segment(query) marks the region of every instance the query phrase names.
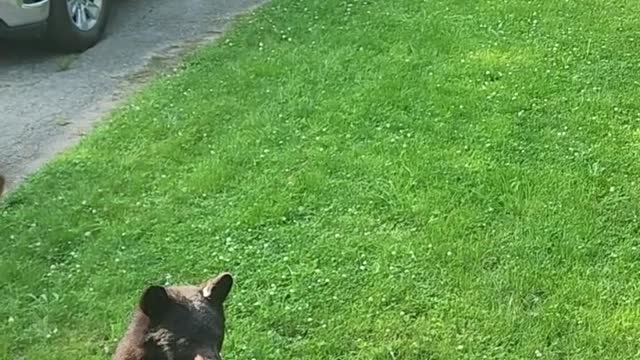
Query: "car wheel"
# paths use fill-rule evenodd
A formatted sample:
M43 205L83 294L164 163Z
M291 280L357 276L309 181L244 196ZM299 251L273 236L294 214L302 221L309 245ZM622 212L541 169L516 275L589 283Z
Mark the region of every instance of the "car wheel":
M102 37L106 26L110 8L111 0L51 0L50 5L50 12L48 22L47 35L57 49L69 52L81 52L95 45Z

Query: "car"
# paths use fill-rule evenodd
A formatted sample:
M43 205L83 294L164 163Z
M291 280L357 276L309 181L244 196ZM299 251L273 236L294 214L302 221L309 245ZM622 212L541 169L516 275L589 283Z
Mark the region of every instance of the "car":
M0 37L7 38L42 38L59 50L66 52L81 52L95 45L103 36L108 19L112 0L0 0Z

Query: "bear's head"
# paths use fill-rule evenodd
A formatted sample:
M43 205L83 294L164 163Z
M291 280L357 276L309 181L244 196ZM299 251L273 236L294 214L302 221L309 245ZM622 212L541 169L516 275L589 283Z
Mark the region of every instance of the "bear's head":
M233 279L230 274L224 273L198 286L173 286L169 287L155 286L148 287L141 296L139 304L128 331L120 342L112 359L117 360L219 360L224 338L225 325L224 304L233 284Z

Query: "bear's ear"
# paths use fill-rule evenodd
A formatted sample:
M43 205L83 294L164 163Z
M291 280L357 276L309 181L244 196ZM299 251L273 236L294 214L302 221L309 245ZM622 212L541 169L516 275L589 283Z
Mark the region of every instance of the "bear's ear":
M222 273L215 278L205 282L202 286L201 292L204 297L208 300L214 303L223 303L231 290L233 283L233 276L229 273Z
M172 302L164 287L158 286L150 286L144 292L140 300L140 310L152 320L157 320L161 319L171 306Z

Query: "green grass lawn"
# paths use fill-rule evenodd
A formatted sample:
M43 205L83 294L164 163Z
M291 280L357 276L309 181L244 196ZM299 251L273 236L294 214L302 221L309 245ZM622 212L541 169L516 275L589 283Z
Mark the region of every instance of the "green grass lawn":
M162 77L112 115L91 137L44 169L0 205L0 357L4 359L104 359L110 356L143 287L151 283L199 282L225 269L234 272L237 282L230 300L226 359L638 359L640 350L640 4L637 0L521 0L278 0L243 20L218 44L194 53L175 74Z

